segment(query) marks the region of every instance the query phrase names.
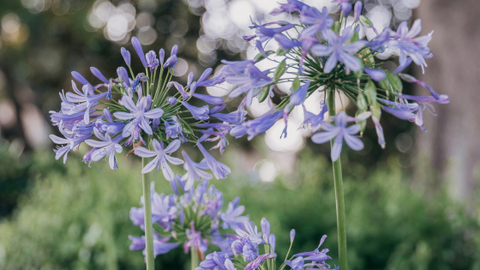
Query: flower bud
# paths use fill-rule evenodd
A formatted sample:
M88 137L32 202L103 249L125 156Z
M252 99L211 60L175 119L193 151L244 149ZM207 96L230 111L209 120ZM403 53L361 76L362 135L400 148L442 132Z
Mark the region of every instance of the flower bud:
M372 79L376 81L380 81L384 80L386 76L385 72L379 69L375 69L366 67L364 69L365 73L367 73Z
M175 65L177 61L177 56L175 55L173 55L169 57L165 62L163 67L166 68L170 67L174 68Z
M133 37L131 41L132 41L132 44L142 63L142 64L145 68L147 67L147 63L145 57L141 44L137 37Z
M155 51L151 50L146 55L147 64L150 69L156 69L154 68L158 67L159 63L158 58L157 60Z
M292 229L290 232L290 242L293 242L295 237L296 232L295 229Z
M275 249L276 239L275 235L273 234L272 233L269 237L269 245L270 245L272 249L271 252L273 253Z
M357 22L359 21L362 9L363 4L362 3L361 1L357 1L355 4L354 9L354 21Z
M164 63L165 52L163 48L159 50L159 56L160 64L163 65Z
M172 47L171 52L171 56L176 55L178 51L178 45L176 44Z
M130 87L130 83L129 78L127 71L124 67L121 67L117 68L117 74L122 81L129 87Z
M187 85L187 87L189 87L193 81L194 77L194 73L192 72L190 72L188 76Z
M130 52L123 47L121 49L121 54L124 60L128 67L129 66L131 65L131 56Z
M169 97L168 102L169 104L173 106L177 101L178 100L174 97Z
M152 124L152 128L154 131L158 130L158 129L160 122L160 118L155 118L154 120L153 118Z
M269 221L268 221L264 218L262 218L261 222L261 226L263 235L266 235L268 237L270 234L270 225Z
M75 71L72 71L71 74L74 79L83 85L89 84L87 80L79 73Z
M91 69L92 74L100 80L107 84L109 83L109 82L103 74L96 68L94 67L89 68Z

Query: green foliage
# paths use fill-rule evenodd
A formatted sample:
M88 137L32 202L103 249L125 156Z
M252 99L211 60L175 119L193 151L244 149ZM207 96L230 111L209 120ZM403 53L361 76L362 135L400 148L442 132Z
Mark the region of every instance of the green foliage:
M106 164L97 163L91 168L78 161L78 157L70 157L65 170L58 170L57 163L45 162L47 153L39 153L32 162L50 168L50 172L32 183L29 193L22 198L18 210L11 219L0 222L0 269L142 269L144 264L141 253L127 250L129 245L128 235L142 235L139 228L131 224L128 215L130 207L138 206L141 194L140 165L133 156L119 161L120 169L113 173ZM370 173L361 165L345 162L344 169L349 248L349 264L352 269L474 269L480 265L476 254L480 246L479 224L442 194L426 197L410 187L397 166L385 164ZM282 260L289 245L289 230L295 227L297 234L293 248L294 253L314 250L323 234L329 235L323 247L328 247L333 258L332 265L337 263L335 208L331 166L326 157L313 155L304 150L293 175L278 177L274 183L264 183L257 180L248 173L234 167L232 177L219 181L211 180L224 194L225 203L239 196L252 220L259 225L261 217L265 217L272 223L272 230L277 236L277 253ZM158 255L156 264L159 269L185 269L188 259L180 247L167 255ZM161 178L161 173L155 172L151 177L156 183L157 192L170 192L169 183Z

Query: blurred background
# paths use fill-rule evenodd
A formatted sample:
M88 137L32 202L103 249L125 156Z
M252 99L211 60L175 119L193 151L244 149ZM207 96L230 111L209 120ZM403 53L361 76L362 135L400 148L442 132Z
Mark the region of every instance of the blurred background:
M86 147L71 155L66 165L54 160L53 146L47 135L58 132L49 125L49 111L60 108L59 90L70 91L71 70L76 70L90 80L89 66L96 66L108 77L115 76L116 67L124 64L119 51L122 46L132 50L133 66L140 64L129 43L131 36L137 36L146 50L164 48L168 51L176 43L179 47L179 59L175 75L183 82L190 71L198 75L210 66L218 71L221 59L239 60L253 57L258 52L241 38L249 33L250 17L261 15L267 22L273 18L268 14L277 4L277 0L95 0L0 0L0 269L144 269L142 253L129 251L128 236L142 233L127 218L130 207L138 205L141 194L140 162L133 157L119 159L119 171L113 172L102 162L88 166L80 161ZM400 22L422 18L423 35L435 29L430 47L435 57L427 60L428 67L425 74L415 67L408 71L431 85L436 91L450 96L451 104L436 107L438 117L426 115L426 134L407 122L384 115L381 120L387 141L386 150L379 148L372 122L364 135L365 149L359 152L345 151L343 155L346 195L350 268L358 269L480 269L480 201L478 195L480 180L480 116L478 88L480 84L480 15L480 2L475 0L454 1L432 0L364 0L364 12L380 30L386 27L396 28ZM289 137L278 139L284 124L279 121L271 130L249 142L244 138L231 141L222 159L233 169L229 179L211 182L224 192L225 202L239 195L252 220L258 223L263 216L269 219L277 236L278 254L285 254L289 229L297 229L294 251L314 250L323 234L329 235L324 246L329 248L335 264L337 256L334 194L328 146L311 144L308 133L296 131L302 120L293 114L289 119ZM157 269L185 269L188 258L181 250L157 257ZM337 6L329 0L304 1L319 8L327 6L332 15L338 14ZM168 184L157 171L153 176L158 191L169 192ZM396 69L397 58L387 52L379 57L388 59L384 68ZM257 117L265 112L266 108L255 101L248 113ZM206 89L212 95L224 95L231 85ZM278 96L284 94L291 86L283 85L274 90ZM316 97L311 97L306 106L317 104ZM406 83L405 92L418 91ZM368 37L373 33L361 30Z

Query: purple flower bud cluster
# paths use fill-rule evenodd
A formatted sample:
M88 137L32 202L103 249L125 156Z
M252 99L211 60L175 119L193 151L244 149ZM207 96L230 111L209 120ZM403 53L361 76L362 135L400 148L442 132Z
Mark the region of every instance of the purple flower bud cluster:
M62 137L50 134L52 141L60 146L54 150L57 159L63 156L64 163L70 151L78 149L80 144L84 142L93 149L87 151L83 159L88 164L107 158L112 169L116 170L118 166L116 155L123 152L123 148L133 146L129 152L143 158L152 158L141 172L147 173L155 169L161 170L167 180L172 181L175 175L170 165L184 165L186 172L183 177L187 190L193 186L195 180L200 181L213 178L206 170L210 170L216 179L225 178L231 172L227 166L219 162L205 149L204 145L214 141L219 142L210 149L219 148L222 154L227 144L225 136L232 127L220 123L217 117L225 107L224 99L194 92L200 87L213 86L219 79L208 79L212 72L211 68L205 70L198 80L194 81L194 74L190 73L188 85L184 86L174 81L164 81L171 78L177 61L178 45L173 46L170 56L164 62L165 52L162 48L158 55L152 50L145 54L137 37L131 39L133 47L146 71L135 75L131 67L131 53L126 49L121 47L121 54L128 68L121 66L117 68L114 77L109 79L97 68L91 67L92 75L102 82L96 85L91 83L77 71L72 71L72 92L60 92L61 106L59 111L50 111L52 125L57 126ZM181 146L189 142L200 150L204 158L199 164L193 161ZM201 106L193 105L192 100L205 104ZM160 68L162 72L155 72Z
M270 232L270 222L264 218L261 221L261 232L258 231L258 227L248 222L244 222L244 229L237 229L235 239L231 244L230 249L212 253L207 255L205 259L196 270L214 270L219 269L234 270L238 269L251 270L263 269L274 270L272 262L278 258L275 252L276 242L276 236ZM332 258L326 254L330 251L326 248L320 250L320 248L326 238L325 234L321 240L319 245L314 251L295 254L292 256L293 260L284 260L285 265L279 269L284 269L286 264L292 270L315 269L332 269L326 262ZM289 253L292 246L295 235L295 230L290 231L290 246ZM266 250L262 255L261 250ZM290 257L287 253L285 258ZM336 266L334 269L339 270Z
M255 34L244 38L260 51L252 60L232 61L221 60L224 65L218 74L210 81L215 84L226 82L233 85L233 90L228 94L229 98L242 97L238 111L227 114L218 113L208 115L220 120L232 136L237 137L248 135L249 140L271 128L282 117L286 125L280 137L287 137L288 115L297 106L301 106L304 114L303 128L311 127L313 143L324 143L334 140L331 156L332 160L338 160L344 142L355 151L363 149L363 144L360 138L366 126L367 119L371 119L374 124L380 146L385 148L385 141L380 121L382 110L404 120L412 121L424 131L423 113L425 109L435 115L432 103L443 104L449 103L448 96L438 94L426 83L401 72L413 62L424 69L427 65L425 59L433 57L428 45L433 33L421 36L421 19L416 20L409 30L407 22L402 22L396 31L386 27L379 33L368 18L362 15L363 5L361 1L357 1L353 8L353 21L345 20L352 10L352 4L347 0L332 0L340 7L342 21L336 21L330 16L326 7L318 9L296 0L287 0L287 3L281 3L279 8L272 11L271 15L286 13L299 13L300 24L283 21L262 22L259 18L250 28L255 30ZM261 102L267 102L271 109L264 114L254 119L245 119L245 107L250 107L255 96ZM375 58L377 54L386 50L394 52L398 55L399 67L392 72L381 68L383 61ZM418 97L402 94L402 81L419 84L427 89L432 97ZM326 100L319 104L321 114L314 114L308 111L304 103L315 92L323 94ZM335 102L342 95L353 101L334 116L332 107L329 120L323 115ZM290 94L274 99L276 87L287 83L292 83ZM360 39L360 27L372 29L378 35L370 40ZM267 43L277 41L280 49L275 52L264 50ZM356 117L346 116L346 107L357 106ZM263 61L273 61L274 65L257 64ZM260 66L273 66L263 71ZM355 123L347 127L348 122ZM276 105L273 100L280 100ZM321 128L321 132L315 133Z
M154 255L165 254L182 244L186 254L192 248L202 253L206 253L209 242L227 252L231 251L231 244L239 237L228 233L227 229L244 229L249 220L248 216L241 216L246 208L239 204L240 200L238 197L229 203L226 212L222 211L223 203L223 194L205 180L194 188L187 190L186 184L181 175L177 175L170 183L174 194L167 195L155 193L154 182L152 182L151 193L152 217L152 223L158 225L163 232L154 231ZM145 224L144 219L143 196L140 208L132 207L130 211L130 218L133 224L143 229ZM131 241L130 250L145 250L145 236L139 237L129 236ZM160 232L164 236L168 237L160 237Z

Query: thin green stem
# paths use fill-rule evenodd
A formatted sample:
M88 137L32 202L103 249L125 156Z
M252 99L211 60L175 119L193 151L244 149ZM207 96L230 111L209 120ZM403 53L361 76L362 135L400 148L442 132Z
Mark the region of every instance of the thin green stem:
M145 236L146 246L146 270L155 270L154 264L153 241L153 233L152 220L151 207L150 184L151 184L149 174L142 174L142 181L144 201ZM142 168L146 166L147 161L146 158L142 158Z
M193 245L190 249L191 259L191 270L195 270L199 265L199 259L197 251L194 247Z
M333 163L333 169L334 183L336 204L337 224L338 244L338 248L340 269L347 270L347 248L346 227L345 208L344 199L343 182L341 165L341 161L340 157L335 161ZM336 116L335 107L335 89L330 89L328 96L328 108L330 116ZM331 144L332 150L334 141L332 139Z

